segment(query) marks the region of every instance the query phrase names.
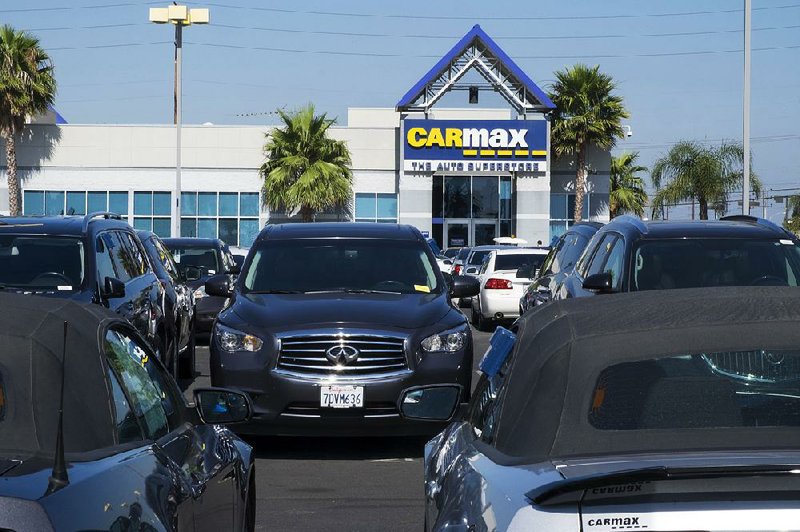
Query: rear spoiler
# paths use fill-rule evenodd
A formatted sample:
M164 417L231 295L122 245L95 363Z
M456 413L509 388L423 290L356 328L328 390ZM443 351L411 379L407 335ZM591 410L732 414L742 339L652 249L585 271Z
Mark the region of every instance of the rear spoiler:
M710 467L668 468L663 466L620 471L611 473L559 480L530 490L525 495L532 503L537 505L556 504L562 502L561 496L578 493L590 489L618 485L654 481L698 479L709 479L764 476L780 476L797 475L800 479L800 463L790 465L761 465Z

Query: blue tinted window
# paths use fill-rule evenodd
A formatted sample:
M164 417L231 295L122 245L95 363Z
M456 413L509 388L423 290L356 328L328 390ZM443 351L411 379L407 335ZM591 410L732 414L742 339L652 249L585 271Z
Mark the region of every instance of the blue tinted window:
M197 237L197 220L193 218L181 218L181 237Z
M107 203L107 192L87 192L87 212L103 212L108 210Z
M109 211L117 214L124 215L128 215L128 192L109 192Z
M171 215L171 192L153 192L153 215Z
M238 193L219 193L219 216L238 216Z
M217 216L217 197L216 193L198 193L198 214L202 216Z
M358 219L376 219L376 195L373 193L357 193L355 203L355 217Z
M44 215L44 192L38 191L24 191L23 196L23 215Z
M86 215L86 192L68 192L67 197L66 214L71 215Z
M564 219L568 218L567 213L567 196L564 194L551 194L550 199L550 219Z
M166 238L170 237L171 233L171 220L168 218L154 218L152 224L152 231L157 235L162 238Z
M137 230L143 230L152 231L152 218L142 218L136 217L134 221L133 227Z
M240 216L259 216L259 193L242 193L240 196Z
M559 237L564 234L567 230L567 223L564 221L550 221L550 236L551 242L555 238Z
M377 194L377 217L385 219L387 218L396 219L397 217L397 196L394 194Z
M240 247L251 247L259 231L259 223L257 219L240 219L239 244Z
M134 192L134 215L152 215L152 192Z
M219 238L229 245L236 245L238 242L238 220L234 218L232 219L219 219Z
M56 191L47 191L45 194L45 215L59 215L64 213L64 202L65 196L64 192Z
M197 236L201 238L216 238L217 236L216 220L214 219L200 218L202 219L198 219L198 232Z
M181 197L181 214L185 216L195 216L197 213L197 193L193 192L182 192Z

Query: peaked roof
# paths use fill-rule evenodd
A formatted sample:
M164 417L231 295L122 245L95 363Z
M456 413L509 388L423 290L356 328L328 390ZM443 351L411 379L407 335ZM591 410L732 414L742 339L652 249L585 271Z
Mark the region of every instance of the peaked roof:
M553 102L503 50L485 33L479 25L475 26L415 84L400 100L396 106L398 111L409 110L415 108L428 108L453 86L458 79L471 68L478 67L478 71L513 105L523 111L548 111L556 108ZM456 68L455 79L448 77L446 82L441 78ZM430 101L415 105L418 100L426 96L433 97ZM492 60L489 66L482 60L487 58ZM474 53L470 54L470 50L478 50L479 54ZM438 80L440 87L435 86Z

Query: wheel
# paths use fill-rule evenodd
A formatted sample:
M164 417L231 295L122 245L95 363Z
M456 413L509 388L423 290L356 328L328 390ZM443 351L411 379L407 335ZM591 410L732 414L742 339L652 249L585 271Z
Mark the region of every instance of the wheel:
M488 332L491 328L492 320L484 317L479 310L477 320L477 328L479 331Z
M179 365L178 372L179 377L183 379L194 379L195 373L196 340L195 338L194 323L191 324L190 331L190 341L183 355L178 357L178 361Z
M474 326L478 327L477 326L478 321L477 314L474 309L471 309L470 319L470 323Z

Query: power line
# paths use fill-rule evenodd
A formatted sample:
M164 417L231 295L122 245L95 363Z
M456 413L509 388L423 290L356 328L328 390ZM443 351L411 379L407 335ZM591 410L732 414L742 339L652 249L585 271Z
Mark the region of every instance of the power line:
M144 3L128 2L109 4L100 4L77 6L64 6L54 7L32 8L0 9L0 13L26 13L49 12L74 10L95 9L126 7L138 7L142 5L153 5L163 3L159 1L153 1Z

